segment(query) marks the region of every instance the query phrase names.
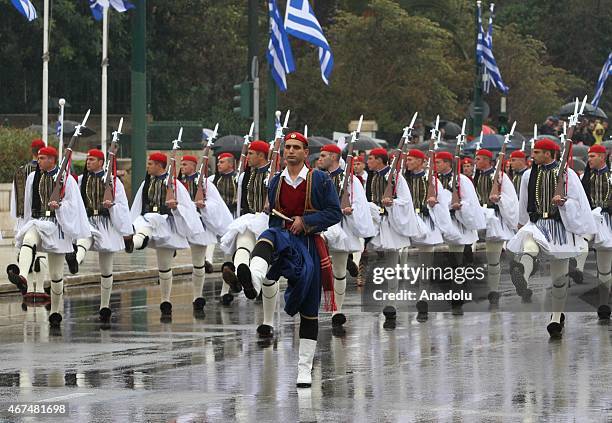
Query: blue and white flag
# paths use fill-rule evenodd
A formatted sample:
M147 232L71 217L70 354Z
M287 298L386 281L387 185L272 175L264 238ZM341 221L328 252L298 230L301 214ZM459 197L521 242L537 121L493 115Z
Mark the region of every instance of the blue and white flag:
M31 22L37 18L37 13L34 6L30 0L11 0L12 3L17 10Z
M136 8L133 4L126 0L108 0L110 1L110 5L118 12L122 13L130 9Z
M508 88L504 83L502 79L501 74L493 54L492 38L493 26L493 16L494 4L491 4L488 30L485 34L482 24L481 9L479 4L478 7L478 32L477 49L476 53L478 62L483 66L483 72L488 76L495 87L502 93L507 94ZM485 91L488 92L488 84L485 84Z
M268 46L268 50L266 56L271 68L272 75L278 86L281 91L287 91L286 75L296 70L288 37L283 24L276 0L269 0L270 34L270 38Z
M126 0L88 0L91 10L93 16L95 20L99 21L103 19L103 9L111 7L118 12L122 13L130 9L136 8L135 6Z
M285 27L288 34L312 44L318 47L320 65L322 78L325 83L329 85L329 78L331 74L333 66L333 55L319 23L308 1L309 0L289 0L287 6L285 18Z
M599 76L593 99L591 104L595 107L597 107L603 93L605 83L607 79L612 73L612 51L608 57L605 63Z
M57 138L60 138L62 134L62 123L59 119L56 123L56 134Z
M96 21L99 21L103 19L103 9L109 7L109 0L87 0L89 1L89 5L93 16Z

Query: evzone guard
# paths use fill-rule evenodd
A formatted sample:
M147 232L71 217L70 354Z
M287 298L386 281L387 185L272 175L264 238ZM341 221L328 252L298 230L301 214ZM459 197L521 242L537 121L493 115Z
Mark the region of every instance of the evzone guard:
M487 297L490 304L494 306L498 306L500 297L499 288L501 273L501 255L504 243L512 238L517 230L518 220L518 198L512 182L503 170L506 147L514 130L515 122L510 133L505 136L505 140L497 159L497 164L493 167L493 153L486 149L476 150L476 173L474 179L474 183L479 202L482 208L486 221L486 228L482 234L485 241L487 262L487 283L489 291Z
M342 152L339 146L335 144L327 144L322 147L318 161L318 168L328 173L340 200L343 215L342 220L325 231L323 235L327 241L331 260L334 279L334 293L336 308L332 315L332 326L339 329L346 321L346 317L342 312L346 289L347 264L349 260L349 254L361 252L363 248L363 239L374 236L375 230L371 217L364 188L360 181L353 173L353 158L351 144L349 146L345 170L340 167L340 159Z
M367 163L371 173L366 182L366 195L375 228L377 234L368 242L367 249L373 251L379 251L384 253L384 261L381 266L394 269L399 263L399 251L403 248L410 246L410 237L421 237L423 234L418 224L409 188L401 172L402 151L398 149L394 151L392 167L389 163L389 156L386 150L382 148L375 148L369 152ZM384 328L394 329L396 320L396 309L393 302L387 302L383 309L383 314L385 318ZM388 281L388 292L397 292L398 284L397 276Z
M308 154L307 140L301 133L293 132L285 136L284 158L288 167L273 177L269 186L268 201L271 213L269 217L269 228L261 234L251 256L250 268L245 266L245 271L237 274L248 298L255 298L261 290L265 314L269 304L275 304L278 291L278 279L282 276L289 280L285 294L285 310L291 317L300 313L298 376L297 387L310 387L312 382L311 374L318 333L318 317L322 287L326 295L326 309L331 311L335 308L333 294L333 277L327 247L320 233L341 221L342 217L338 196L328 175L320 170L309 169L305 164ZM258 334L264 333L259 326Z
M517 255L516 260L510 261L510 274L517 293L524 298L530 298L532 292L527 285L535 262L540 253L550 258L550 274L552 282L552 314L547 329L551 337L560 337L565 323L564 309L568 290L568 258L578 256L585 247L586 242L584 238L595 234L597 230L589 202L577 174L570 168L566 167L570 141L568 136L562 162L558 161L559 147L553 140L543 139L536 142L533 151L534 164L522 180L520 199L519 222L522 226L517 233L507 244L508 250ZM564 185L559 189L560 184Z
M77 240L76 261L81 264L89 250L96 251L98 255L99 268L101 275L101 293L99 317L103 323L109 323L111 316L110 299L113 282L113 260L114 254L125 249L124 237L132 236L133 232L128 202L124 187L120 179L116 177L114 158L114 149L110 148L106 170L104 153L97 149L92 149L87 152L86 168L83 174L79 176L78 181L80 192L86 211L91 235Z
M232 220L232 216L214 184L207 178L208 160L208 154L211 147L210 143L204 151L199 171L196 171L197 157L190 155L182 156L180 179L187 190L199 213L200 221L203 231L197 234L189 234L187 238L191 252L193 268L192 281L193 307L194 313L201 313L206 302L202 291L205 280L205 264L207 249L213 248L217 241L217 236L224 234Z
M35 172L38 166L38 151L46 146L42 139L34 139L31 144L32 159L17 169L14 175L11 193L10 212L11 217L16 221L14 228L14 233L18 234L24 223L24 207L27 177L33 172ZM49 280L45 280L48 272L48 267L46 254L40 251L36 253L27 277L27 286L21 285L21 279L14 279L19 283L18 287L23 295L25 303L34 304L38 303L42 305L49 302L50 298L49 294L50 290Z
M588 167L582 179L582 183L588 198L597 227L597 231L592 241L592 245L596 252L597 273L599 282L598 287L598 306L597 313L600 320L610 320L611 310L609 300L612 281L612 174L609 161L606 161L608 154L604 145L593 145L588 152Z
M135 232L133 239L133 248L139 250L148 247L155 249L157 258L161 296L160 311L164 320L172 316L172 305L170 300L172 285L172 262L177 250L189 248L189 237L198 237L204 230L200 216L185 186L176 177L173 157L168 167L168 157L162 153L154 153L149 156L147 163L147 173L136 194L130 211L131 219Z
M23 223L16 237L16 243L20 250L17 266L13 264L8 267L9 280L18 286L28 285L27 276L36 252L41 251L47 253L51 283L51 305L49 322L52 327L59 327L62 320L63 306L63 274L65 254L73 251L73 244L79 239L91 236L89 224L77 183L67 170L67 160L66 156L60 169L57 165L58 153L54 147L45 147L38 150L38 169L30 174L26 180Z

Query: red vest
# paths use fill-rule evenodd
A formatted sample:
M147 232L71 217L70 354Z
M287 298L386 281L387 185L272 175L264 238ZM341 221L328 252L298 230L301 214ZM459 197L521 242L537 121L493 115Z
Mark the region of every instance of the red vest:
M288 217L300 216L304 215L306 196L306 191L307 185L306 181L302 181L297 188L293 188L292 186L285 182L284 178L282 178L280 190L279 201L280 211ZM290 222L285 222L287 223L291 226Z

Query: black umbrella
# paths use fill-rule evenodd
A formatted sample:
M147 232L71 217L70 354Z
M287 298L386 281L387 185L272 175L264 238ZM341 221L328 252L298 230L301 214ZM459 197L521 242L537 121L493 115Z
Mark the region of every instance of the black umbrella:
M485 149L492 151L500 151L504 142L505 138L504 136L498 134L484 135L480 148ZM520 149L522 145L522 140L516 137L512 137L509 145L505 148L509 151ZM470 152L475 151L479 140L479 136L472 141L466 144L462 151Z
M587 116L605 119L609 119L606 114L600 107L594 107L591 103L586 103L584 111L584 115ZM561 107L558 113L561 116L568 116L574 114L575 104L576 103L572 102L566 104Z
M588 151L589 147L584 145L573 145L572 150L572 152L573 156L581 158L586 158L588 155Z
M43 126L41 125L37 125L33 124L25 129L33 132L41 133L42 135ZM47 128L48 130L48 134L55 134L55 128L53 128L50 124Z
M308 137L308 146L310 150L313 147L322 147L323 145L332 144L334 143L334 141L325 137L317 136L312 136Z
M354 143L353 148L355 150L361 150L359 151L367 150L371 150L377 148L381 148L382 145L370 137L365 135L360 135L360 138ZM348 135L346 140L347 144L345 147L345 150L348 146L348 142L350 141L350 135Z
M240 153L242 150L244 139L243 137L235 135L226 135L216 140L213 145L213 150L217 153L227 152L234 153Z
M451 138L456 138L461 132L461 126L455 122L444 120L440 120L439 130L444 130L444 138L450 139ZM425 127L428 131L435 127L435 122L431 122Z
M64 129L63 133L64 137L70 137L74 134L76 126L80 124L80 122L65 120L63 123ZM79 136L84 138L89 137L96 134L96 132L90 128L86 126L82 126L80 130L81 135ZM55 129L54 132L55 134Z

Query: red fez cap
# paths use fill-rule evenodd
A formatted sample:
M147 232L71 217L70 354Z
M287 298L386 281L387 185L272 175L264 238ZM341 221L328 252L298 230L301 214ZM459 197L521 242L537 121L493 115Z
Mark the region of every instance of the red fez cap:
M165 154L158 152L150 154L149 159L150 160L160 162L164 164L164 166L167 162L167 157Z
M104 160L104 154L101 150L97 149L90 149L87 154L89 156L96 157L96 158Z
M436 153L436 159L447 160L452 161L454 158L453 154L449 153L451 152L441 151L443 152Z
M484 156L490 158L488 159L493 159L493 153L489 150L485 149L481 149L476 152L476 156Z
M43 140L41 139L34 139L31 144L31 148L34 148L38 149L42 148L46 146Z
M606 147L600 144L596 144L596 145L591 146L588 151L590 153L607 153L606 148Z
M269 151L270 146L267 142L259 140L250 143L249 148L249 150L261 152L267 154Z
M54 147L50 146L45 146L47 147L43 147L38 150L38 155L53 156L57 158L58 157L58 153L56 149Z
M522 151L520 150L516 150L511 153L510 158L519 158L524 159L526 158L526 154Z
M412 149L408 152L408 156L420 159L426 159L426 157L425 153L420 150L416 149Z
M362 156L357 156L355 159L356 162L365 163L364 157Z
M561 150L560 149L560 148L553 140L549 139L545 138L547 139L542 139L535 142L534 149L544 150L557 151Z
M337 154L341 154L341 149L335 144L327 144L323 146L320 151L324 151L333 153Z
M466 157L462 159L462 163L465 164L471 164L473 163L473 159L469 157Z
M228 152L224 152L226 153L222 153L218 156L218 160L219 160L227 158L234 158L233 154L232 154Z
M196 156L190 155L185 155L182 157L182 161L189 161L193 162L197 164L198 162L198 160Z
M288 134L287 134L284 139L285 141L292 140L297 140L301 142L307 146L308 144L307 138L302 134L298 132L292 132Z
M383 148L374 148L376 149L372 149L369 153L369 155L378 157L382 156L384 157L388 157L388 152Z

